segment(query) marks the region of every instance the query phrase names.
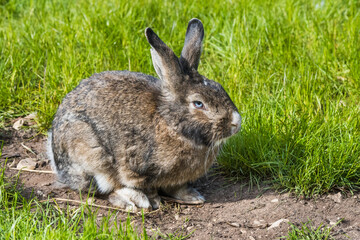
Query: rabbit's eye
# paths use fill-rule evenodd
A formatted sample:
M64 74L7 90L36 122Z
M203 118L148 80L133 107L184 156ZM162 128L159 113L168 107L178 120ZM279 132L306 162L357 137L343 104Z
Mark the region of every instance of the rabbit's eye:
M205 108L203 103L200 101L194 101L193 104L195 108L200 109L204 109Z

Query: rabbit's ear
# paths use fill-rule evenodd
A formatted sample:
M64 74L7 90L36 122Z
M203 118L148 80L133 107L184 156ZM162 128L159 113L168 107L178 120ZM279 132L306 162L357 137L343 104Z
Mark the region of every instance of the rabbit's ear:
M193 68L197 70L198 67L201 54L202 46L202 42L204 35L204 30L202 22L198 19L194 18L189 21L189 22L186 33L185 41L184 46L181 53L180 61L182 66L184 67L188 67Z
M152 48L151 50L151 54L154 67L158 75L163 82L167 87L171 87L177 84L178 79L181 79L182 73L182 69L178 58L172 50L155 34L151 28L146 28L145 33L148 41Z

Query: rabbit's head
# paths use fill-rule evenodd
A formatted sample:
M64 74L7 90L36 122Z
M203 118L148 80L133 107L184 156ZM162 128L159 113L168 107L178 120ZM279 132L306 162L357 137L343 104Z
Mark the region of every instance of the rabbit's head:
M197 70L199 64L204 33L203 25L199 19L191 19L187 28L184 46L179 59L170 48L148 27L145 31L146 37L151 46L151 53L154 67L160 79L161 93L161 99L158 107L162 116L166 121L168 125L198 146L212 146L218 143L239 131L241 123L241 118L236 107L226 92L220 84L199 74Z

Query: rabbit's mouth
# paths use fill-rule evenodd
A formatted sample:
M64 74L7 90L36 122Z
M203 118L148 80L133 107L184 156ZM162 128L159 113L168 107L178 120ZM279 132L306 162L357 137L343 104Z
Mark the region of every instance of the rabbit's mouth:
M235 110L232 114L231 129L231 135L233 135L237 133L238 132L239 132L241 125L241 118L240 114L236 111Z

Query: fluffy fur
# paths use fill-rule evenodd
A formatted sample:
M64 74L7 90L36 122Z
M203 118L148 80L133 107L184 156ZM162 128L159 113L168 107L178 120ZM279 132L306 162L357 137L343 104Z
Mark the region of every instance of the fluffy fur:
M48 150L53 167L57 174L58 181L75 189L87 190L91 182L95 183L97 190L102 193L111 193L109 199L114 205L129 209L158 207L160 202L159 191L169 196L191 203L201 203L205 200L196 190L186 185L203 175L212 164L219 150L219 143L239 131L241 119L237 109L220 84L206 78L198 73L197 68L199 63L204 32L202 22L193 18L189 23L182 52L180 58L149 28L144 31L150 45L153 63L159 79L140 73L125 71L109 71L96 74L87 79L82 80L80 84L64 98L55 116L48 142Z

